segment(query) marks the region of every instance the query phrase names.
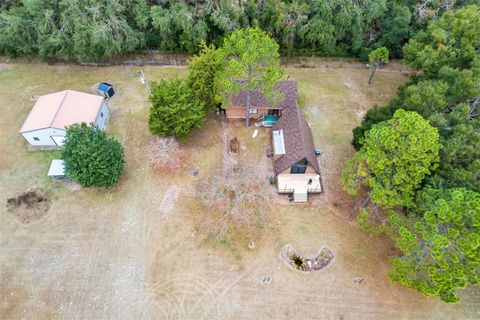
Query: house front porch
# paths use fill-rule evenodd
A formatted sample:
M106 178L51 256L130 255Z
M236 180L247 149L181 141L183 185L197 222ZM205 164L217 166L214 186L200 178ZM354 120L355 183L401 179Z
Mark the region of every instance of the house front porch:
M293 194L293 198L294 202L305 202L309 193L321 193L322 191L320 179L320 175L315 173L310 174L281 174L277 175L277 183L278 193L288 193Z

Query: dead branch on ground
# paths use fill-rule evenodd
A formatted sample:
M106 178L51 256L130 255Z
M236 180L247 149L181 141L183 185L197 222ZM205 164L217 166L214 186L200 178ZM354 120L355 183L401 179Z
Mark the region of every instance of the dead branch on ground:
M148 160L150 165L156 169L171 170L176 170L182 167L186 160L186 155L178 143L175 138L171 137L161 138L163 137L154 137L151 141L148 148Z
M228 240L232 234L239 233L245 234L249 236L254 236L264 225L271 210L269 201L260 188L260 184L256 180L242 179L230 179L220 175L216 175L209 179L198 185L197 191L197 195L202 201L209 214L203 220L202 225L209 234L213 235L218 240Z

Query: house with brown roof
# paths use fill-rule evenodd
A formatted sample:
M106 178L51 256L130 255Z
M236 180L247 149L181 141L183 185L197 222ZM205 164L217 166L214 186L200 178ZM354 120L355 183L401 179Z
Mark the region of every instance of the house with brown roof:
M260 91L252 89L250 91L250 107L248 112L249 118L255 120L260 119L266 116L276 117L280 117L284 109L296 104L296 94L297 88L296 81L290 80L284 80L286 81L281 81L276 85L274 89L282 94L283 99L274 105L267 101L264 96ZM230 104L228 108L226 108L225 112L227 120L242 119L246 119L247 111L246 113L248 91L242 90L239 94L235 96L230 100Z
M19 132L27 141L31 146L38 147L57 147L63 145L67 127L73 124L85 122L94 124L103 130L105 130L109 116L109 110L103 97L98 95L94 95L71 90L66 90L41 96L37 100L22 126Z
M265 118L269 117L274 118L272 122L267 122L267 126L272 128L272 146L273 166L276 177L278 193L293 194L293 202L307 202L309 193L322 193L320 170L314 145L311 129L302 111L297 105L297 82L292 80L280 81L275 88L283 93L283 100L273 106L266 101L262 94L257 91L251 91L251 109L249 113L252 119L263 119L261 123L265 125ZM232 99L232 106L226 110L227 119L245 119L246 113L246 92L240 92L240 94Z
M303 111L299 108L296 103L285 109L278 121L272 126L273 162L273 166L276 176L278 192L292 194L294 202L307 202L309 193L318 193L322 192L320 170L314 145L312 133L309 125L304 116Z

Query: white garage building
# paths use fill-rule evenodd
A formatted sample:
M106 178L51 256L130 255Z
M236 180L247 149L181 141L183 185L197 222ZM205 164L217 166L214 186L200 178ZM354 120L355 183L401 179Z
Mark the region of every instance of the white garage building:
M109 110L103 97L71 90L63 91L40 96L33 107L19 132L28 142L31 146L40 147L49 147L62 146L66 132L65 128L73 124L84 122L88 124L93 123L103 130L105 130L109 116Z

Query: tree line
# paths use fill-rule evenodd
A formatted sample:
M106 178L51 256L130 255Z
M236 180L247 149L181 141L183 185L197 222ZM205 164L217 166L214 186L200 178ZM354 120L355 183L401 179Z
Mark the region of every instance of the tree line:
M440 296L442 300L452 303L459 300L457 289L480 284L480 45L480 7L471 4L454 12L446 12L437 20L431 20L426 29L417 33L403 48L405 63L418 71L399 91L397 97L385 106L377 106L368 111L359 127L353 130L353 145L359 151L346 162L341 183L349 194L356 195L360 189L367 190L357 222L367 231L375 234L384 233L392 239L402 254L393 259L390 277L393 281L415 289L426 295Z
M252 26L266 30L280 46L281 55L296 55L351 56L366 58L371 50L381 47L387 47L391 57L402 57L402 47L414 33L423 28L429 20L436 19L444 12L451 11L478 0L322 0L166 0L83 0L0 0L0 53L12 56L33 55L42 58L58 58L81 61L96 61L116 55L136 52L146 49L155 49L165 52L196 53L203 42L220 46L224 39L237 29Z

